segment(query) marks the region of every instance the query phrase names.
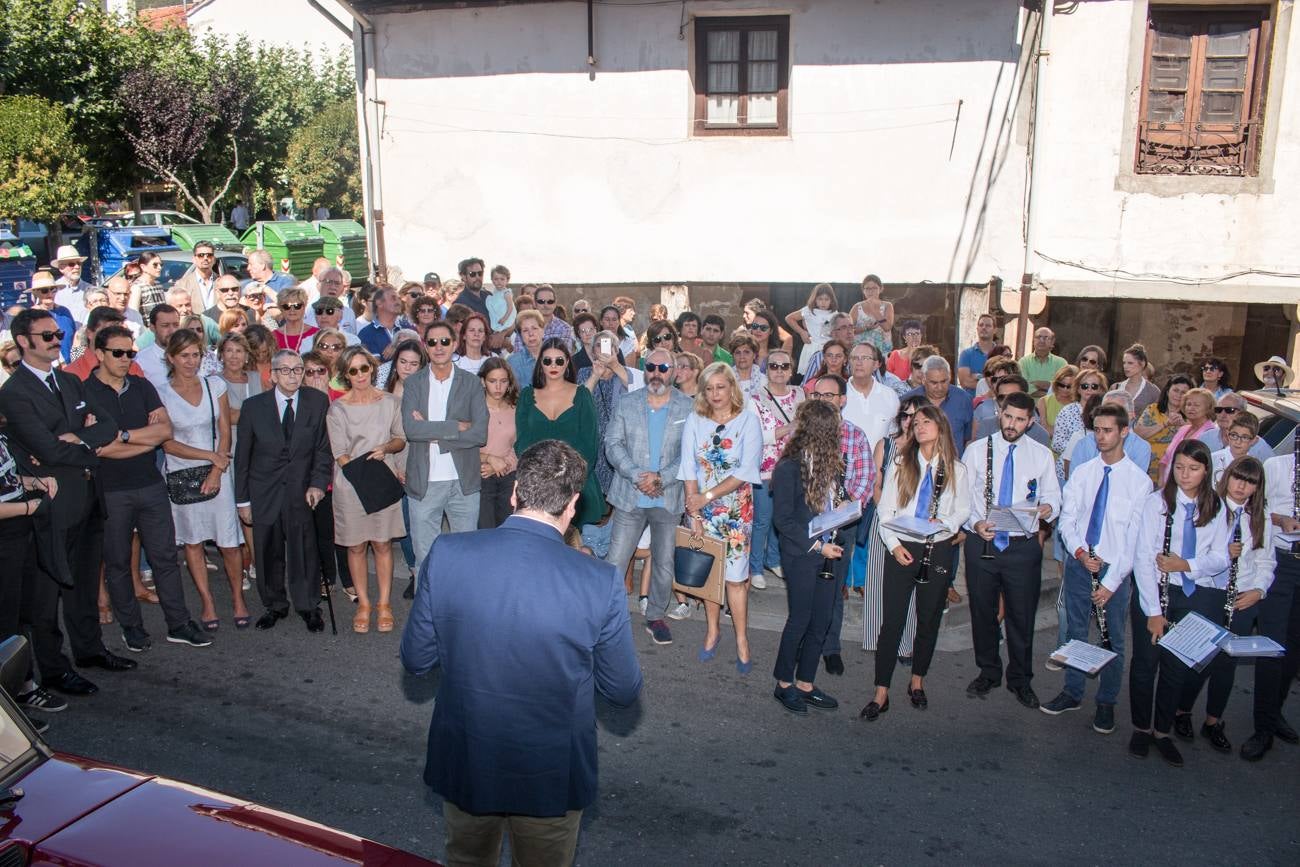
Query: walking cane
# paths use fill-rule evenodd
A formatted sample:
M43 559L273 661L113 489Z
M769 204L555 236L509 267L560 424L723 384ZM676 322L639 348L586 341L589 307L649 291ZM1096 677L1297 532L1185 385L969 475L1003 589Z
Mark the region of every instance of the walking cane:
M322 592L327 602L327 606L329 613L331 631L333 635L337 635L337 629L330 585L322 574Z

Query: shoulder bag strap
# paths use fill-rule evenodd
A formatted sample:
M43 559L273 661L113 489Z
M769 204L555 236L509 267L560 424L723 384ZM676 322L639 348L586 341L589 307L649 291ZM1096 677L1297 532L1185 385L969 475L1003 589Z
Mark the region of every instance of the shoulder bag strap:
M206 377L203 381L209 404L211 421L211 432L213 444L213 451L215 452L217 448L217 417L214 403L212 398L210 386Z
M790 419L788 415L781 406L779 402L772 394L767 386L764 386L764 390L772 404L781 415L787 425L790 423Z

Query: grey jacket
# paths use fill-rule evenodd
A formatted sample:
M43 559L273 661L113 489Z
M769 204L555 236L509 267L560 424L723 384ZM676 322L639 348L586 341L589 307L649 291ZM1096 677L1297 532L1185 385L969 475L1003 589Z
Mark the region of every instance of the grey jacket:
M478 377L454 365L445 421L428 421L430 368L426 366L409 377L404 384L401 409L403 429L409 444L406 466L406 491L412 498L423 499L429 484L429 451L426 445L436 442L441 449L451 452L463 494L473 494L481 489L479 449L487 442L488 414L483 387ZM471 425L466 431L460 431L460 421L468 421ZM412 416L416 411L426 420L420 421Z
M648 392L643 388L621 397L607 426L604 443L606 457L615 471L605 499L619 510L630 511L637 509L640 493L635 485L640 474L649 470ZM663 481L663 495L666 511L681 514L684 510L684 483L677 479L684 422L693 411L693 400L675 389L669 388L668 418L661 449L659 473Z

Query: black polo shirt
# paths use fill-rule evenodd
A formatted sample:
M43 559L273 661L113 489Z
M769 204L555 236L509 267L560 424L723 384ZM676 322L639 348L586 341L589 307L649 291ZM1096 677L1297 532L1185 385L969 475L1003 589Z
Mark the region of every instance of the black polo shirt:
M101 381L97 375L93 374L86 381L87 393L94 405L110 414L121 430L135 430L147 426L149 414L163 405L156 389L147 379L129 373L125 378L123 389L120 393ZM101 458L97 472L103 491L134 490L154 484L161 480L156 458L156 448L131 458Z

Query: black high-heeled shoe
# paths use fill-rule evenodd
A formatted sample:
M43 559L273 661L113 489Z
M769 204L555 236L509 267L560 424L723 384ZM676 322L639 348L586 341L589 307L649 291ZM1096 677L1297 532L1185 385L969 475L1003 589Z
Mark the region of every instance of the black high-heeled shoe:
M883 705L877 703L874 700L864 707L860 713L859 718L868 721L873 722L877 720L881 714L887 712L890 706L889 700L887 698Z

